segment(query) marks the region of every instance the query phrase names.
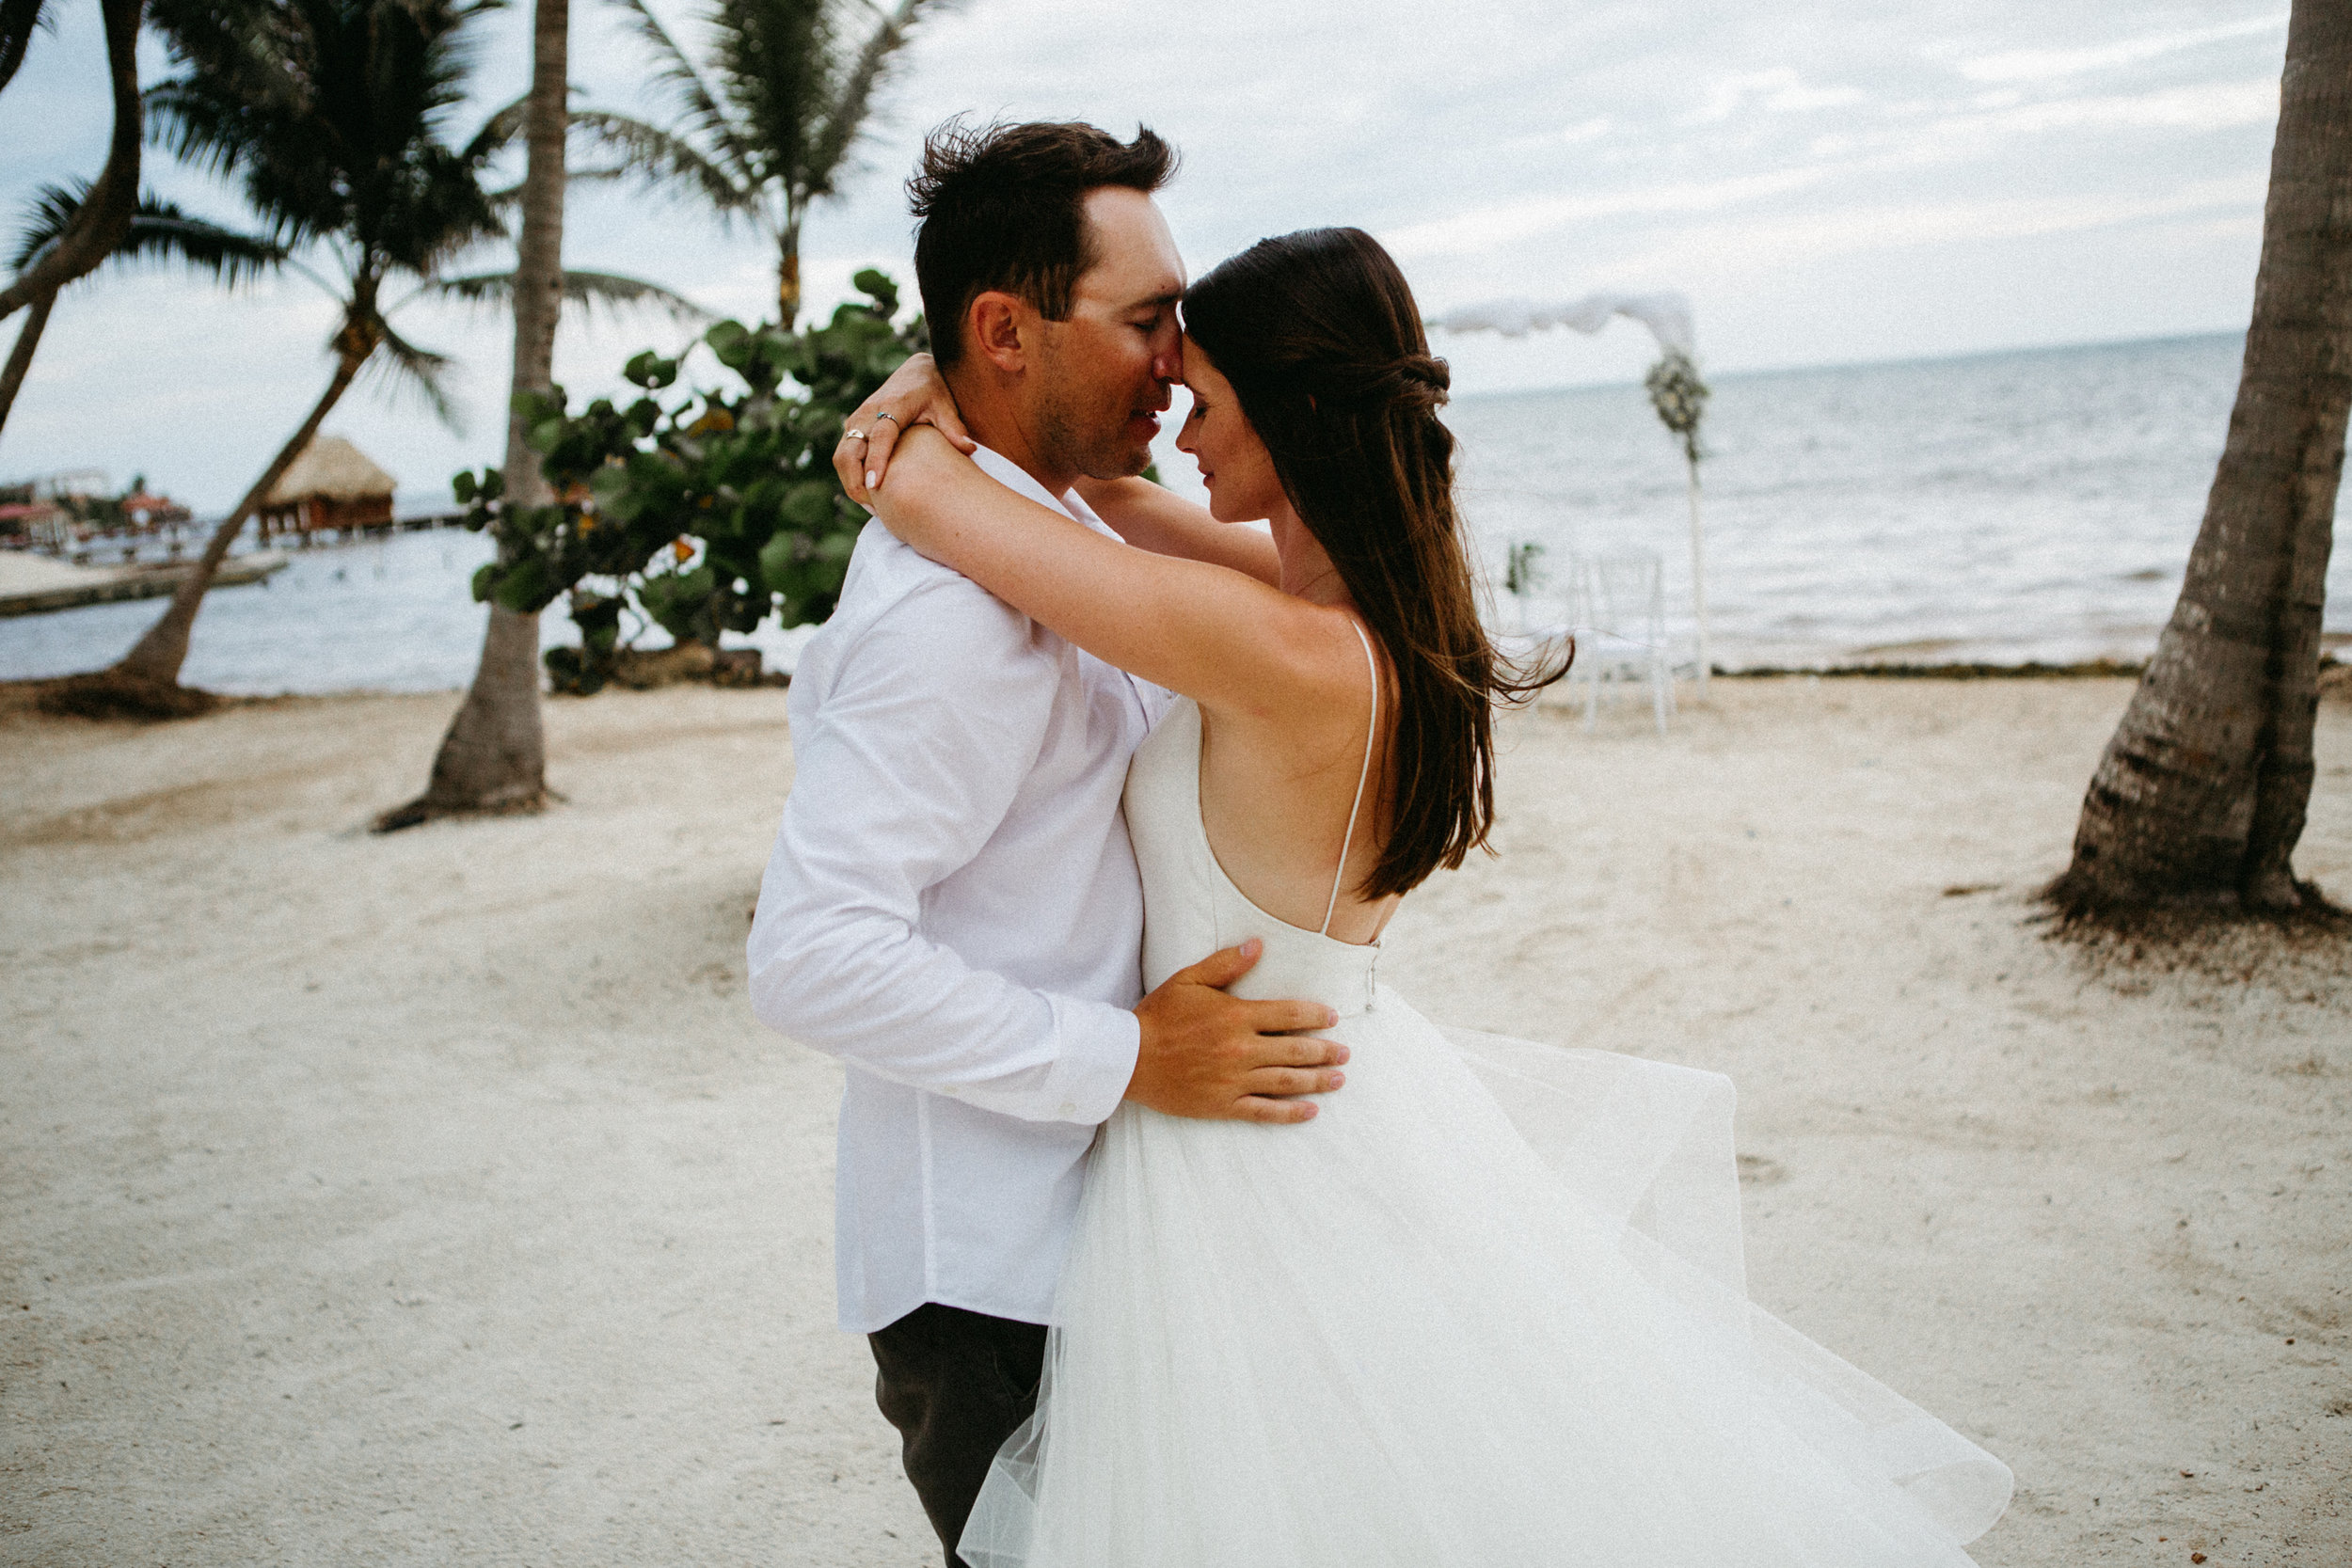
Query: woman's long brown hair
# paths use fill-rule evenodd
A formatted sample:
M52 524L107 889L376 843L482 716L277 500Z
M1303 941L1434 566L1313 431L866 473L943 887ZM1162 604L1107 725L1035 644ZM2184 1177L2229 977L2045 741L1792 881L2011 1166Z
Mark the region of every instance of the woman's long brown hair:
M1493 816L1491 710L1496 702L1522 702L1564 673L1573 647L1518 665L1496 650L1482 624L1453 486L1455 440L1437 416L1451 381L1445 361L1431 356L1419 310L1397 265L1372 236L1354 229L1317 229L1265 240L1225 261L1193 285L1183 301L1184 328L1233 387L1244 414L1266 446L1291 505L1331 560L1357 608L1387 654L1396 683L1389 834L1380 860L1357 892L1367 900L1410 890L1438 867L1454 868L1486 840Z

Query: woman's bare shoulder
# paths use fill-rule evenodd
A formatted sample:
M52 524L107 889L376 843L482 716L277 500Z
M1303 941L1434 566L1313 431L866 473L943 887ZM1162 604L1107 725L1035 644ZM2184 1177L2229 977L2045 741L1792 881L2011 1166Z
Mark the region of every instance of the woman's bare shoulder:
M1376 637L1372 636L1351 606L1322 604L1283 594L1279 605L1270 606L1256 656L1265 660L1261 675L1223 702L1204 701L1204 706L1234 708L1236 717L1312 730L1360 729L1368 710L1377 668L1384 703L1390 684Z

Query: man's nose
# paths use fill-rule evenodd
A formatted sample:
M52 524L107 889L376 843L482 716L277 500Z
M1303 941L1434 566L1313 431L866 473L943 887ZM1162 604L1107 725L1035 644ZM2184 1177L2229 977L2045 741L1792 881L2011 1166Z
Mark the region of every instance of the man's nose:
M1182 340L1179 336L1170 346L1154 356L1152 363L1152 373L1159 382L1171 384L1182 381L1184 372Z

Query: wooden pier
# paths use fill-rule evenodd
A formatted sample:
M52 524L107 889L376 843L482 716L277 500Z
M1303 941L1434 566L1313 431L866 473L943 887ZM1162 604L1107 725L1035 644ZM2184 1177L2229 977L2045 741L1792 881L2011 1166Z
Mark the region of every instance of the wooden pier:
M0 551L0 618L44 613L96 604L169 595L192 568L192 563L165 562L103 568L78 566L24 551ZM262 581L290 563L287 557L275 551L262 551L224 560L212 583L215 589Z

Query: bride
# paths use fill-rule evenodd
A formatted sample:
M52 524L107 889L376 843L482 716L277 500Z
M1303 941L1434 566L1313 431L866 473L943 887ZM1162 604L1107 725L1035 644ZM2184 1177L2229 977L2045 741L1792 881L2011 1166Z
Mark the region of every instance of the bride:
M1746 1302L1725 1081L1613 1054L1446 1035L1375 979L1382 933L1406 892L1485 844L1493 815L1490 710L1558 673L1511 665L1484 634L1451 487L1454 439L1437 417L1449 380L1395 263L1360 230L1322 229L1263 242L1203 277L1183 298L1184 379L1194 400L1177 444L1198 460L1218 522L1270 521L1273 549L1259 574L1122 546L993 482L934 430L910 429L877 470L869 503L891 531L1077 645L1183 697L1134 757L1124 804L1145 891L1147 986L1204 952L1261 937L1264 954L1236 992L1326 1002L1351 1053L1347 1086L1299 1127L1180 1119L1125 1103L1101 1131L1060 1283L1037 1414L1001 1452L959 1548L977 1568L1280 1568L1609 1562L1660 1568L1952 1564L2007 1506L2009 1471L1948 1428ZM1089 487L1087 499L1130 538L1178 503L1140 480Z

